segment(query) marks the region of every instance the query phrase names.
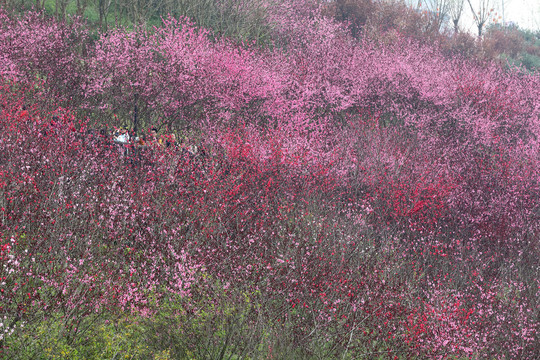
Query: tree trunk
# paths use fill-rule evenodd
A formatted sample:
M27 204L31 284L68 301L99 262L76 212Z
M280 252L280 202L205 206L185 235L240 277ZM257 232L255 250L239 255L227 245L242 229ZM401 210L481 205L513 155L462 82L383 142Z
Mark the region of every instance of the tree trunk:
M138 94L135 94L134 97L134 103L135 101L134 108L134 112L133 125L133 129L136 135L138 132Z
M87 6L87 1L89 0L77 0L77 8L76 15L79 16L83 16Z

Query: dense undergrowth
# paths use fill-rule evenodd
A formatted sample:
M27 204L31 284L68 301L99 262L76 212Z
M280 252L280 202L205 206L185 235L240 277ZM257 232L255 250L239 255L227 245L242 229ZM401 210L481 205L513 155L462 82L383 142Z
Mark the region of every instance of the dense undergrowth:
M442 50L389 33L376 40L352 38L347 29L311 9L290 7L276 21L273 35L283 46L263 49L212 38L187 20L166 19L161 27L131 31L116 29L94 39L80 22L60 23L31 13L19 19L0 13L0 105L0 194L1 222L0 345L6 358L186 358L230 359L489 358L538 358L539 284L538 158L540 129L540 78L536 75L502 68L495 64L446 56ZM103 127L131 125L140 135L150 126L187 135L185 147L130 147L127 154L111 141Z

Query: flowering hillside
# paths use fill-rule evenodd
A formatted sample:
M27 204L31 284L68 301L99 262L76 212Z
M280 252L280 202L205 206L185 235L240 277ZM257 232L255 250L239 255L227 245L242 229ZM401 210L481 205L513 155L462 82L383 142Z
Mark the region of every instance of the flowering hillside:
M96 36L77 18L62 23L32 12L17 18L0 9L0 264L0 349L7 358L167 358L257 359L278 358L377 358L534 359L538 357L540 223L538 218L540 129L540 76L516 70L507 70L494 63L448 56L439 48L392 33L376 39L352 37L346 27L300 2L291 2L270 16L274 46L263 48L215 36L186 19L166 18L160 27L116 28ZM132 138L119 129L128 127Z

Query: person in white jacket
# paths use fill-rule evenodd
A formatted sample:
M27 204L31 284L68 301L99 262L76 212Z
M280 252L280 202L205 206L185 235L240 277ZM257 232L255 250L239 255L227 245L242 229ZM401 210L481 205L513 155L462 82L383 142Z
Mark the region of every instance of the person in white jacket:
M115 136L114 141L116 143L118 143L124 145L128 144L130 139L129 133L125 127L121 127L123 128L120 128L119 133Z
M128 153L128 147L130 139L129 133L125 127L121 127L119 131L115 136L113 142L119 145L119 149L120 153L122 156L126 156Z

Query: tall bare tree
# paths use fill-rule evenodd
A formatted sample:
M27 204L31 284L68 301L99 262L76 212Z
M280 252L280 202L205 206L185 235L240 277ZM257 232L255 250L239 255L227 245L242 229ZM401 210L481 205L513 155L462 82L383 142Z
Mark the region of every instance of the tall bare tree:
M76 15L79 16L83 16L88 4L88 0L77 0L76 2L77 6Z
M472 4L471 0L467 0L473 15L473 18L478 30L478 36L481 38L484 26L488 21L494 12L494 4L493 0L476 0L477 6L476 11Z
M429 12L429 19L431 27L435 30L439 31L441 27L446 20L446 19L449 14L450 7L453 0L425 0L426 6Z
M43 10L45 5L46 0L36 0L36 10Z
M464 6L464 1L466 0L450 0L449 11L449 15L454 27L454 32L456 35L459 31L459 22L461 18L463 12Z
M99 23L100 27L105 28L106 28L107 24L107 17L109 13L112 4L112 0L94 0L94 3L98 11L99 17Z
M65 19L66 13L66 9L68 4L68 0L55 0L55 14L57 18L61 19Z

